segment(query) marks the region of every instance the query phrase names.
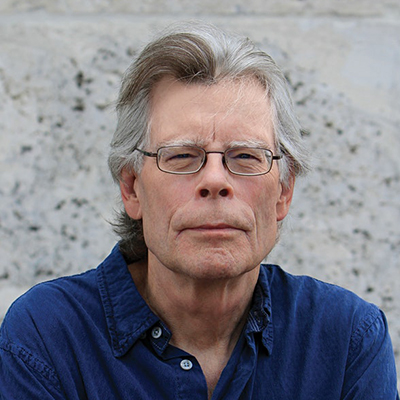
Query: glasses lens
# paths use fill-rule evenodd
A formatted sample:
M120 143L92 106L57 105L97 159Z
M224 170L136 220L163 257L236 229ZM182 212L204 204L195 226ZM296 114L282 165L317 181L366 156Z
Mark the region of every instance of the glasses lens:
M158 149L158 165L160 169L166 172L170 172L180 174L184 174L196 172L199 170L204 160L205 154L203 150L199 148L187 146L171 146Z
M271 151L259 148L251 148L243 147L241 148L235 148L228 150L225 154L226 162L229 169L234 173L246 175L259 175L264 174L270 171L272 164L272 159L273 155Z

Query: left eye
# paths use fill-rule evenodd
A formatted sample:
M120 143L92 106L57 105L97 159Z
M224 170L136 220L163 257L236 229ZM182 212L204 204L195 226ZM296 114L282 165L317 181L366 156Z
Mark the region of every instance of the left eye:
M248 159L255 158L254 154L248 153L239 153L234 155L234 158L239 159Z
M257 149L250 149L243 148L239 149L235 149L229 152L228 156L233 160L237 161L238 162L242 161L245 162L262 162L263 160L263 156L261 152L256 150Z

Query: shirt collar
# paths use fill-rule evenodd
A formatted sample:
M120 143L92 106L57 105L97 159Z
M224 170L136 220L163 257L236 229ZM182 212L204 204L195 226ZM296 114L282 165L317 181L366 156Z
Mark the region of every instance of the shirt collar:
M157 323L161 323L160 319L153 313L139 293L133 281L124 258L121 253L117 244L106 259L100 265L97 270L98 287L102 301L114 355L118 357L124 356L134 343L151 327ZM271 300L269 283L265 269L262 264L252 303L246 328L246 334L261 333L262 343L271 354L273 338Z
M247 334L261 333L262 343L269 353L272 354L273 342L272 311L270 287L266 270L266 266L262 264L260 270L258 281L254 292L252 305L249 313L246 331Z
M120 357L124 355L139 338L152 326L156 323L159 319L150 309L137 290L127 267L125 260L122 255L117 244L109 255L97 269L98 284L109 331L113 352L116 357Z

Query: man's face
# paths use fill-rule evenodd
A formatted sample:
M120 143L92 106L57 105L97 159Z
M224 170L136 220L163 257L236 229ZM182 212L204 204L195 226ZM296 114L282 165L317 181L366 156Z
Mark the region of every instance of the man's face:
M259 176L240 176L231 174L222 164L222 154L209 154L206 165L196 174L186 175L173 175L158 170L155 158L145 157L141 172L137 176L124 171L121 186L126 211L134 219L142 218L145 240L149 250L149 261L196 279L234 278L257 267L274 246L277 234L277 223L286 216L291 199L293 187L284 190L279 181L279 173L276 161L268 174ZM223 82L210 86L194 84L187 85L170 79L164 79L156 85L152 93L151 108L151 127L150 144L145 150L155 152L161 146L186 143L191 143L202 147L208 151L224 151L235 142L256 143L276 153L269 105L265 97L264 90L259 83L249 79L238 81Z

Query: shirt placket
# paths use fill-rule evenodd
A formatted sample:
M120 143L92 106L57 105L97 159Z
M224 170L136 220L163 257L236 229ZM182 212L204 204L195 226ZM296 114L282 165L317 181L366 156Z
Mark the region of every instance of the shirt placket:
M175 382L176 391L175 395L170 398L179 399L203 400L207 398L207 384L202 370L196 358L185 352L169 344L171 334L167 328L160 321L157 325L150 329L150 340L154 350L158 355L172 369L173 373L171 377Z

